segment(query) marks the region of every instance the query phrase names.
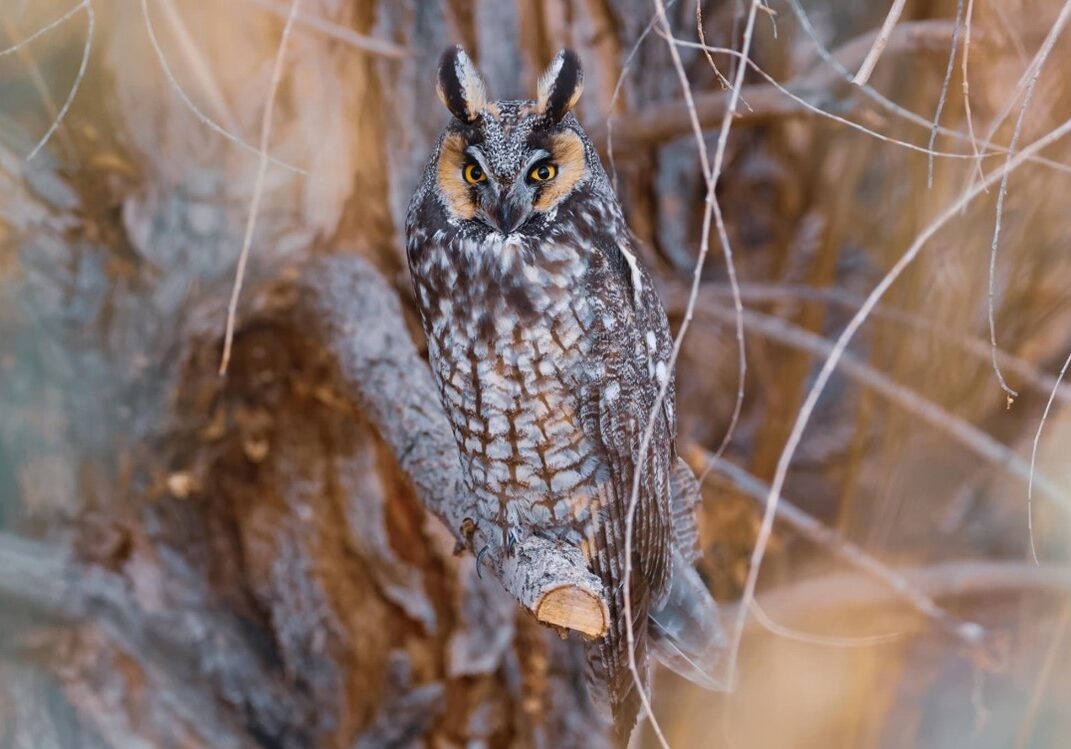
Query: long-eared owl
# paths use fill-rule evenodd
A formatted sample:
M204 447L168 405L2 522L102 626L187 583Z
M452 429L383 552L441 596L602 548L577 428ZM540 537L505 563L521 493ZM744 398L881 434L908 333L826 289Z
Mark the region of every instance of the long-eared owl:
M507 548L530 533L577 545L606 587L610 612L609 633L587 645L589 684L596 702L610 706L619 741L627 741L640 706L630 668L624 616L626 516L637 472L639 476L632 535L632 573L627 585L633 620L635 660L645 691L649 681L648 652L694 681L709 686L722 641L713 602L693 567L698 548L693 514L698 492L693 475L674 451L676 424L670 338L666 316L647 272L637 260L623 214L596 151L572 111L582 91L582 71L576 54L563 49L540 78L536 100L490 100L482 78L461 46L443 54L437 92L453 116L435 147L407 213L407 255L435 376L457 443L468 488L478 500L481 523ZM654 417L649 449L641 456L641 442L663 383L668 390Z

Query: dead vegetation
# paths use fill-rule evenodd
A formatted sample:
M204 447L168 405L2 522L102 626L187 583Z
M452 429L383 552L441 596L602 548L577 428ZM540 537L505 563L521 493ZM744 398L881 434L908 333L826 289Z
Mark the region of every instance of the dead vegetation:
M472 554L456 555L459 492L409 304L400 235L407 198L443 116L433 96L435 60L449 42L465 42L499 96L524 95L559 46L578 49L588 77L579 115L603 148L677 331L690 319L677 362L681 452L704 477L703 569L737 641L734 693L708 694L660 673L652 706L670 746L1063 747L1071 734L1068 553L1067 368L1071 343L1067 28L1071 4L1060 0L737 2L618 0L357 0L2 2L0 24L0 747L202 746L207 747L597 746L603 730L584 699L579 653L517 604L493 575L476 576ZM234 337L225 378L218 375L233 291ZM244 290L233 285L240 255L249 259Z

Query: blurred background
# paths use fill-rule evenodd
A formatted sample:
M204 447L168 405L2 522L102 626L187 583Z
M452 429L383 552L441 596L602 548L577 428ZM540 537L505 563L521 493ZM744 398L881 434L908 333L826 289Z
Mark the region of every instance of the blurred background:
M0 0L0 747L558 747L607 745L585 701L576 647L539 626L453 546L452 536L421 506L383 433L339 375L333 340L308 319L317 290L306 269L328 257L363 258L401 298L402 319L352 323L406 325L420 347L404 260L404 210L446 115L433 94L437 58L448 44L463 42L499 99L532 97L536 78L560 46L579 52L587 79L577 115L598 144L676 331L684 318L704 232L706 175L670 44L649 0L302 0L284 41L291 0ZM928 241L863 322L822 394L789 466L780 507L740 646L737 690L705 693L663 672L655 675L654 710L672 747L1065 747L1071 744L1071 463L1071 386L1058 380L1071 347L1071 145L1058 139L979 192L979 181L1071 117L1070 4L1059 0L907 0L865 85L851 84L895 3L873 0L666 0L666 14L711 162L724 124L732 123L716 190L744 307L737 318L722 243L712 223L692 320L678 362L679 450L704 480L702 572L734 628L768 489L804 399L836 340L871 291L920 236ZM228 376L217 375L236 265L250 227L249 260ZM734 117L727 119L740 58L694 47L699 43L751 51ZM740 416L725 446L739 386L737 324L742 327L747 365ZM980 193L934 225L968 190ZM633 744L658 746L648 725Z

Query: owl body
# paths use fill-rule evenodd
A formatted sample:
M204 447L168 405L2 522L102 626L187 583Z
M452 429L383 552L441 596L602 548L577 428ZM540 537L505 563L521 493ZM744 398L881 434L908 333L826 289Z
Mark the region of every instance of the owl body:
M479 239L458 238L441 246L436 256L448 259L441 275L427 272L417 286L421 312L427 325L429 352L442 399L456 438L469 491L478 498L483 516L496 519L504 538L514 538L526 527L579 543L577 533L591 520L586 499L606 472L581 424L575 389L585 379L593 341L585 335L592 325L593 305L576 291L583 279L583 259L577 248L569 245L514 240L508 245L495 235ZM514 275L526 279L522 287L509 282Z
M649 277L635 258L625 220L594 148L571 112L581 80L575 55L560 54L542 81L536 101L490 101L469 59L460 48L447 52L440 70L440 95L454 116L433 152L407 215L407 253L417 301L428 342L429 358L456 440L468 490L479 500L477 524L509 552L514 542L533 534L578 546L606 586L610 616L607 636L588 645L590 681L598 700L608 704L624 741L638 713L636 685L629 666L624 599L627 589L633 618L633 656L646 689L649 618L653 625L652 639L673 645L690 665L701 661L682 622L709 615L713 605L688 563L694 559L694 483L688 484L674 450L675 423L668 323ZM626 544L629 505L634 495L631 544ZM632 553L632 575L624 574L627 547ZM698 635L704 648L710 645L710 629ZM650 438L644 450L644 433L650 423Z
M435 197L415 206L409 251L417 298L428 336L429 356L458 445L469 490L479 499L486 517L496 519L507 541L531 530L578 544L588 542L601 489L611 480L611 467L590 430L591 422L635 387L637 372L650 381L664 371L670 343L664 317L651 321L650 330L639 331L627 262L611 268L599 248L623 223L614 207L578 197L560 206L546 226L510 237L451 224ZM446 223L429 234L415 225ZM612 349L623 354L609 359L596 354Z

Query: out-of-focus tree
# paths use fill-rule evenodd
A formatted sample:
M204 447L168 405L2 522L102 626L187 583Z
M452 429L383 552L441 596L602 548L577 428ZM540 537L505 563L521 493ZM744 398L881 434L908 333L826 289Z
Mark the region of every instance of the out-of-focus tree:
M0 556L0 747L208 747L601 746L605 729L586 699L578 643L543 627L455 547L455 533L425 509L447 493L434 423L439 406L421 364L401 241L407 202L446 114L434 97L434 68L446 45L464 43L498 97L531 97L536 76L563 45L581 54L588 87L577 114L597 139L676 329L684 318L703 231L706 185L686 97L651 2L634 0L303 0L281 49L291 0L85 0L80 4L0 0ZM705 693L658 673L654 708L672 746L1064 746L1070 731L1067 441L1070 389L1055 380L1071 346L1069 146L1059 139L973 201L935 234L859 330L817 407L791 466L733 694ZM866 86L848 83L871 50L889 5L828 0L759 5L752 39L746 32L750 2L702 1L666 3L702 137L713 159L740 58L693 46L740 48L746 36L756 69L745 76L716 193L740 280L747 365L741 416L721 457L738 387L737 318L715 227L678 366L680 450L705 478L702 570L733 626L769 484L809 387L854 311L922 231L964 191L1071 116L1063 1L973 0L907 3ZM254 203L249 264L227 376L217 375L232 283ZM989 347L990 248L1001 216L992 290L996 361L1015 398L1001 390ZM271 158L259 179L265 105L281 71L266 141ZM1032 474L1032 538L1042 565L1031 563L1026 500Z

